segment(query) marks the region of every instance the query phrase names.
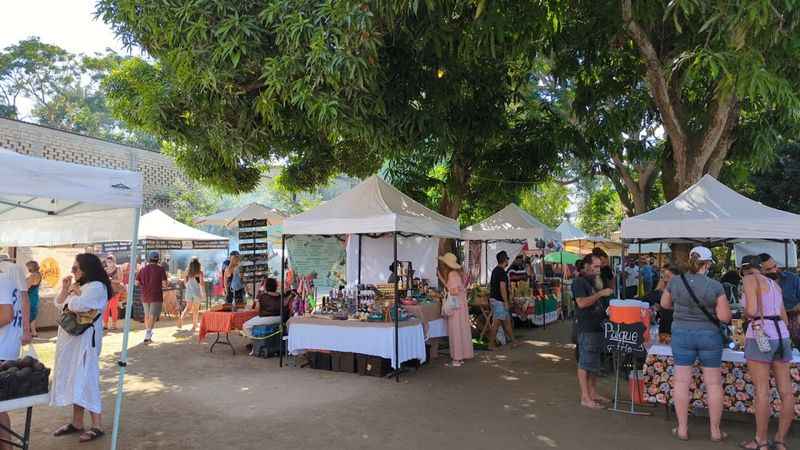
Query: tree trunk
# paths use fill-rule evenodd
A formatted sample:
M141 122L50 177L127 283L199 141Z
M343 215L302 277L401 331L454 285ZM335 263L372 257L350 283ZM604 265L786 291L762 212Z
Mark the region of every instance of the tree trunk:
M457 151L452 158L450 170L439 207L439 213L444 215L457 221L459 216L462 205L468 189L469 177L469 171L466 165L461 159ZM456 242L452 239L440 239L439 250L440 255L450 252L457 254L456 247Z

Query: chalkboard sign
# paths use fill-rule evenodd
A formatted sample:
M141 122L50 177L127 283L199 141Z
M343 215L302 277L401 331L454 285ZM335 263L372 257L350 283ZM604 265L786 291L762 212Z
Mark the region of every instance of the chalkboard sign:
M608 352L620 352L641 357L645 357L647 353L644 345L645 331L644 323L626 324L606 322L603 325L604 334L603 339L603 349Z

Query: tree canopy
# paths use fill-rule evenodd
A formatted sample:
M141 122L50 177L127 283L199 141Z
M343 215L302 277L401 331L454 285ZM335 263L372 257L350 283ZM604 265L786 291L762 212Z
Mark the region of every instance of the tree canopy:
M476 2L471 0L432 2L400 1L305 1L273 0L264 2L199 0L187 6L154 0L100 0L97 13L128 43L143 47L154 60L136 59L127 62L105 82L114 112L133 125L177 144L170 151L191 177L231 192L247 192L255 187L264 164L277 160L287 164L282 181L296 189L323 184L336 173L365 177L387 164L392 178L399 185L418 185L418 193L439 186L438 210L457 218L467 197L479 197L497 185L478 180L536 181L545 179L558 162L560 120L543 107L530 76L542 28L551 25L549 12L541 1L529 1ZM439 176L429 173L433 167L444 168ZM519 189L505 188L510 199Z

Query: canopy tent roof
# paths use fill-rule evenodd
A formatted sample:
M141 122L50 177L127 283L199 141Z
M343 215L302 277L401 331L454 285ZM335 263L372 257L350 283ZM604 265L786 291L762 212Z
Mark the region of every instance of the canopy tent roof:
M313 209L287 219L283 223L284 233L291 235L316 235L365 234L395 232L410 233L448 238L461 238L457 222L427 208L401 192L376 175L372 176L352 189Z
M218 212L212 215L195 218L196 223L204 225L211 225L234 228L238 227L238 222L243 220L262 219L266 219L270 225L281 225L287 215L275 209L254 202L247 205Z
M160 210L156 209L142 216L139 227L139 240L144 242L149 249L158 247L165 248L227 248L228 238L212 234L186 225L172 218ZM192 245L184 245L186 241L191 241ZM168 241L163 243L157 243L157 241Z
M560 224L555 230L561 233L563 245L567 251L581 255L590 254L594 247L598 247L604 250L608 254L618 254L621 249L621 244L601 236L590 235L570 223L565 221Z
M644 214L623 220L622 227L622 239L627 240L659 240L671 242L712 242L724 240L751 239L790 239L800 237L800 215L794 214L769 207L745 197L724 185L709 175L705 175L702 179L665 205Z
M561 233L552 230L515 204L512 203L480 223L466 227L462 232L462 239L467 240L477 240L481 241L498 240L529 240L542 239L546 241L561 241Z
M0 244L21 247L66 245L130 239L135 220L135 209L142 206L142 178L140 173L87 166L23 155L0 148Z

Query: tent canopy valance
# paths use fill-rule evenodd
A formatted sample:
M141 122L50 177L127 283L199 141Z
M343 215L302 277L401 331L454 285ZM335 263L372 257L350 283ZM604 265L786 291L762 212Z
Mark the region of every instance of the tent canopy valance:
M115 240L130 240L135 217L135 209L142 205L142 181L141 174L129 171L108 169L75 164L23 155L0 148L0 222L0 244L20 247L65 245Z
M365 234L398 232L457 239L461 237L457 222L427 208L401 192L379 177L372 176L349 191L308 211L286 219L283 225L284 233L288 235L320 235Z
M621 250L621 244L601 236L590 235L568 222L562 222L555 230L561 233L563 245L567 251L581 255L590 254L594 247L599 247L608 254L618 254Z
M622 227L622 239L628 241L637 240L641 241L656 240L665 242L714 243L735 240L771 239L786 240L800 237L800 215L794 214L769 207L745 197L724 185L709 175L705 175L702 179L665 205L644 214L623 220Z
M250 203L250 204L235 208L222 211L212 215L195 218L196 223L202 225L209 225L220 226L230 228L236 228L239 221L257 219L266 219L270 225L281 225L286 217L285 214L273 208L268 207L258 203Z
M175 250L184 249L228 249L228 238L220 236L190 227L172 218L160 210L156 209L142 216L139 227L139 235L140 247L151 249Z
M561 234L549 228L517 205L512 203L480 223L466 227L462 232L462 239L484 241L497 240L523 240L532 241L539 239L546 241L561 241Z

